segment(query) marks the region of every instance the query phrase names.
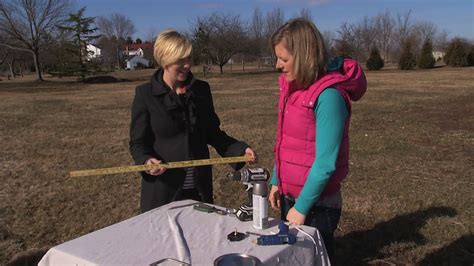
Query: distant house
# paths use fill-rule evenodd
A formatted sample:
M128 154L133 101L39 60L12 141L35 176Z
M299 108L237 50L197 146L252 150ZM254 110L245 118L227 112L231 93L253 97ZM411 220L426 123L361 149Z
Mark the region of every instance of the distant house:
M442 60L445 54L444 52L438 51L433 51L432 54L435 60L437 61Z
M144 52L142 48L138 48L137 50L128 50L127 55L130 56L135 56L144 57Z
M259 58L260 62L264 65L267 65L274 66L276 62L276 58L273 57L275 56L266 56L265 57L261 57Z
M153 55L154 45L151 43L144 43L138 44L134 43L136 44L127 44L124 48L123 53L126 57L130 57L130 59L135 56L141 57L147 59L152 66L154 65Z
M96 46L91 44L87 44L87 45L86 49L88 53L87 52L86 59L87 61L91 61L93 59L100 58L101 56L101 49Z
M135 44L137 43L133 44L126 44L123 53L126 55L131 56L138 55L142 57L144 57L145 53L148 51L154 52L153 51L153 44L149 43Z
M149 60L146 59L137 55L136 56L130 57L131 58L125 60L126 62L126 69L133 70L137 69L138 68L149 67Z

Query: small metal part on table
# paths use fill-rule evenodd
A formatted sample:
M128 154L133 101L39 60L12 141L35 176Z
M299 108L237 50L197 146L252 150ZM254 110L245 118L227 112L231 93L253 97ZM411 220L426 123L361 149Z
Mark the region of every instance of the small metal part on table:
M262 236L263 234L258 233L254 232L247 231L246 234L249 235Z
M246 238L247 235L241 232L238 232L236 228L235 231L227 235L228 240L232 242L240 241Z
M232 217L236 216L236 214L237 210L232 208L226 208L226 211L228 216L232 216Z
M225 210L219 209L217 208L212 209L214 210L214 212L220 215L226 215L229 213Z

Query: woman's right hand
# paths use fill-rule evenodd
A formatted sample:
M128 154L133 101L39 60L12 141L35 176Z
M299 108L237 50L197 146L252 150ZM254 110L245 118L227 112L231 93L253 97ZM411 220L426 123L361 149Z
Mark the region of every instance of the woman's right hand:
M162 167L158 168L152 169L148 171L145 172L150 175L157 176L163 174L166 170L166 168L165 167ZM155 159L157 158L151 158L147 160L145 164L149 165L156 164L160 164L161 162L162 161Z
M272 185L269 195L269 201L272 208L276 210L280 210L281 204L281 197L279 191L278 186Z

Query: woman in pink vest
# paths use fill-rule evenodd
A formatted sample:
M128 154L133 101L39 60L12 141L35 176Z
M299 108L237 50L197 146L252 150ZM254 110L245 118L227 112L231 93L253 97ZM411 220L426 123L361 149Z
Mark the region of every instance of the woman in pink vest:
M342 205L341 182L347 175L349 162L349 139L348 135L351 112L351 102L360 99L366 90L366 80L360 65L352 59L334 58L329 60L323 38L313 23L304 19L295 19L287 22L274 33L271 40L277 59L276 67L282 72L279 79L280 92L278 108L278 120L275 150L275 165L271 182L272 186L269 197L272 208L281 210L281 218L294 225L303 224L316 227L322 236L330 258L334 260L334 233L340 218Z

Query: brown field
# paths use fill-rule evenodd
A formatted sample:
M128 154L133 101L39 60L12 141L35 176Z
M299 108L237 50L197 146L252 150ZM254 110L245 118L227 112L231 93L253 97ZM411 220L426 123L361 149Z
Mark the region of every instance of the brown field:
M359 102L354 104L351 131L351 171L343 186L344 207L337 234L338 265L384 265L407 264L430 265L474 265L474 202L473 198L474 180L474 68L445 68L402 72L394 70L367 73L369 87L366 96ZM139 177L137 173L105 176L68 178L68 172L74 170L127 165L132 163L128 150L128 135L131 103L136 85L146 81L152 70L116 73L121 77L130 78L130 82L107 84L82 84L71 80L51 80L41 83L30 82L27 78L0 82L0 136L2 148L0 155L0 264L29 265L50 247L139 214ZM272 152L276 118L277 74L270 72L259 73L212 75L207 78L212 87L216 108L222 122L222 128L235 137L247 141L259 153L261 165L271 169L273 163ZM244 201L246 196L239 183L226 180L225 175L231 168L225 166L215 166L215 204L236 208Z

